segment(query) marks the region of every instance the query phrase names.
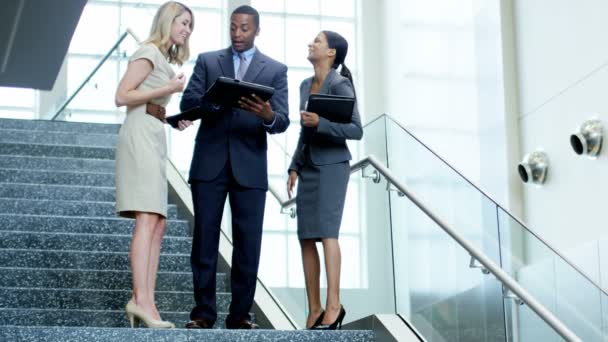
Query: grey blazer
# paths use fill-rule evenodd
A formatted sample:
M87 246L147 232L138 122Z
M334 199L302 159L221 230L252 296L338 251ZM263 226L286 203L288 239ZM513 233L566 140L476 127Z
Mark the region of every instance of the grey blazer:
M294 170L299 173L305 161L304 150L307 144L310 152L310 158L313 164L318 165L325 165L338 163L351 160L352 156L346 144L346 139L359 140L362 138L363 132L360 118L357 107L357 103L355 103L351 123L344 124L332 122L322 117L319 118L319 124L315 132L324 139L316 139L306 144L302 140L302 129L301 129L298 143L293 155L289 170ZM321 94L328 94L354 97L355 95L353 86L349 80L337 73L335 69L331 69L323 83L319 92ZM305 110L307 100L310 93L313 77L303 80L300 86L300 110Z

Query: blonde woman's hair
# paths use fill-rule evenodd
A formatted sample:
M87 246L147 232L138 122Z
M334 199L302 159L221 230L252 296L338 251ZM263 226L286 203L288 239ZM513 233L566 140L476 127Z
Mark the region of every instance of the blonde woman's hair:
M194 26L194 17L192 11L186 6L178 2L170 1L161 6L158 10L153 21L149 36L142 44L151 43L158 47L164 55L168 57L169 63L175 63L181 66L189 57L189 36L185 41L183 45L179 46L172 44L167 51L163 51L163 47L167 45L171 38L172 25L176 18L186 12L190 13L192 19L190 25L190 29L193 30Z

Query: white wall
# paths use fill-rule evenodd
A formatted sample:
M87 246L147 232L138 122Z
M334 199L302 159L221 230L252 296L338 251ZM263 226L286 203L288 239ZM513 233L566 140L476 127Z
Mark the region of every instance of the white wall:
M605 212L606 206L605 195L608 189L608 183L604 178L608 173L608 155L606 151L596 160L591 160L575 155L569 144L569 136L584 120L596 116L608 124L608 67L602 64L608 61L608 46L606 42L608 3L604 0L583 0L574 2L569 0L514 0L514 18L520 106L518 115L521 139L520 158L537 148L542 148L548 153L550 160L549 178L543 187L524 186L525 220L530 227L561 250L569 249L586 241L596 240L606 234Z

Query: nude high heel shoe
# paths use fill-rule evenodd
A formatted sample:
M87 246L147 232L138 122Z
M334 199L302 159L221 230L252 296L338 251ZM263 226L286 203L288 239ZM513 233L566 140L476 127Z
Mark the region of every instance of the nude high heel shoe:
M132 328L138 327L142 321L149 328L174 328L175 326L173 323L159 320L155 320L151 318L138 306L131 300L127 304L125 308L126 313L129 320Z

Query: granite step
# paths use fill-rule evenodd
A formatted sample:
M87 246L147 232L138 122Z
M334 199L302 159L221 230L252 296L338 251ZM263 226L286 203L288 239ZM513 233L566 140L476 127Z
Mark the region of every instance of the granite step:
M91 147L71 145L55 145L35 144L13 143L6 143L0 142L0 150L3 155L50 157L78 158L97 159L115 159L115 149L107 147Z
M121 290L130 290L132 286L131 279L131 271L86 270L23 268L0 267L0 287L32 287L37 288L80 289ZM158 272L156 287L157 291L192 291L192 272ZM228 275L219 272L216 276L216 292L226 292L229 290Z
M115 208L115 203L111 202L77 201L40 200L4 198L0 198L0 213L19 213L29 215L73 216L111 217L116 217ZM174 205L168 205L167 219L177 219L177 207Z
M115 202L115 187L98 187L58 184L38 184L16 183L6 183L0 182L0 198L15 198L30 199L53 200L75 200L90 201Z
M73 132L60 132L34 131L19 129L4 129L0 128L0 142L17 143L60 145L92 146L101 147L115 147L118 135L114 134L101 134Z
M41 232L72 233L114 234L125 235L131 234L134 226L134 220L116 217L110 217L106 218L100 217L51 216L39 215L7 214L0 214L0 231L30 231ZM179 220L167 220L166 237L172 236L189 237L189 230L187 221Z
M0 287L0 308L27 308L50 309L76 309L99 310L123 310L125 305L131 296L131 290L106 290L94 289L90 290L74 289L32 288L22 288ZM180 291L155 291L155 299L159 311L189 312L195 305L192 292ZM231 297L231 293L219 292L216 296L217 312L228 312L228 308Z
M114 187L115 183L114 179L115 177L114 173L82 172L55 171L37 170L5 169L0 169L0 182L5 183L47 184L58 185L77 185L95 187Z
M190 329L138 329L104 328L60 327L23 327L7 326L0 328L0 340L25 342L36 341L46 341L65 342L69 341L106 342L122 341L145 342L155 341L190 342L208 341L223 342L267 341L278 342L368 342L375 341L375 334L369 330L312 331L302 330L289 331L271 330L226 330L212 329L208 330Z
M31 120L9 119L0 119L0 128L4 129L21 130L34 131L80 133L109 134L117 134L120 128L120 124L79 123L81 122L52 121L46 120Z
M81 327L89 327L126 328L131 326L126 316L124 310L67 310L45 309L0 309L0 326L48 326ZM190 311L186 312L161 312L162 318L175 324L177 328L183 328L189 320ZM216 329L224 329L227 313L219 312L214 327ZM255 315L251 312L252 321L255 321Z
M115 171L115 161L113 159L98 159L76 158L64 157L36 156L22 156L8 155L3 153L0 157L0 168L22 169L31 170L52 170L61 171L84 172L106 172L110 173Z
M0 249L0 267L44 268L61 269L96 270L130 270L129 256L127 251L118 253L106 252L75 251L36 250L20 249ZM191 272L190 254L166 254L161 254L160 260L159 271L164 272Z
M24 249L47 250L72 250L96 252L121 252L130 250L131 235L86 234L66 233L46 233L27 231L0 231L0 248L5 249ZM192 239L188 237L163 237L161 248L161 253L175 254L180 253L184 254L189 253L192 247Z

